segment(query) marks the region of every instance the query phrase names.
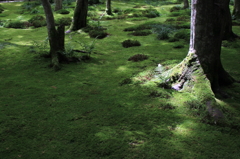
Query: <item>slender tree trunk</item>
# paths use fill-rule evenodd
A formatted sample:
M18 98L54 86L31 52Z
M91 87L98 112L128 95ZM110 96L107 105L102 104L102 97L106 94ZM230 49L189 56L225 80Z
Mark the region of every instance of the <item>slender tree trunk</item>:
M224 9L226 13L225 12L223 19L222 17L223 23L223 39L221 40L232 40L236 38L237 37L238 37L237 35L233 33L232 28L232 18L229 6L230 0L225 0L224 3Z
M54 17L52 11L51 6L48 0L41 0L45 13L46 17L47 25L48 35L50 46L50 54L52 58L52 65L55 70L58 70L60 67L58 57L59 44L58 41L59 38L58 33L55 27Z
M111 2L111 0L106 0L106 11L108 15L112 15Z
M84 27L86 27L87 23L87 18L88 4L88 0L77 0L76 3L76 5L73 17L73 21L71 25L69 30L71 31L75 31L80 29Z
M185 9L189 8L189 4L188 0L184 0L184 4L183 8Z
M55 0L55 9L53 10L57 11L61 9L62 9L62 0Z
M240 0L234 0L234 4L233 15L233 19L240 19Z

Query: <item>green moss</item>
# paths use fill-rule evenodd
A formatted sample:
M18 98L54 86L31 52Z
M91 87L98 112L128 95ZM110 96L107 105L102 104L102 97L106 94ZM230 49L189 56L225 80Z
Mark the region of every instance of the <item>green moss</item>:
M211 94L208 81L202 77L196 78L202 83L193 88L194 93L186 87L186 91L179 92L172 89L165 89L160 87L153 81L156 74L154 70L160 63L165 70L169 70L175 66L179 68L171 74L176 74L182 71L182 67L176 65L184 59L188 51L188 46L178 50L172 48L173 43L156 40L155 35L143 36L133 38L141 42L142 47L131 47L124 50L120 42L130 38L129 32L123 32L124 28L140 25L151 20L145 18L141 21L131 21L127 19L117 19L99 22L106 29L110 36L101 40L90 38L88 34L82 31L67 33L65 39L68 50L75 50L74 54L79 57L86 55L83 48L79 43L91 44L94 40L94 48L90 60L66 64L62 64L62 71L55 72L48 67L51 59L42 57L30 51L34 40L39 44L47 38L47 32L46 27L23 29L1 28L0 51L0 127L1 135L0 140L1 158L60 158L112 158L144 158L149 159L166 158L238 158L240 142L239 136L240 110L239 100L240 86L236 84L223 89L231 97L227 99L214 99L217 104L213 104L222 110L227 120L226 125L205 124L200 119L198 106L204 106L205 102L200 100L217 98ZM240 77L239 48L222 47L222 61L225 68L239 81ZM0 20L16 20L20 18L25 22L33 16L27 13L20 15L15 12L21 8L22 1L14 3L0 3L5 9L2 14L7 15ZM139 0L137 3L132 1L113 1L113 6L124 10L132 8L138 4L146 5ZM143 54L148 55L148 59L140 62L132 62L127 59L136 54ZM172 5L153 7L160 11L167 14ZM72 11L69 15L53 14L57 19L64 17L72 18ZM156 22L164 22L167 16L156 17ZM233 27L235 33L240 33L239 27ZM98 4L98 8L105 9L105 4Z

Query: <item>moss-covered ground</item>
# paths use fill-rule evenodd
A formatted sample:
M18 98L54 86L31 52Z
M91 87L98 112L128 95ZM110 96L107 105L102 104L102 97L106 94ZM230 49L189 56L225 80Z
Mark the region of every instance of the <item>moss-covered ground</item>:
M159 159L172 158L201 159L213 158L236 159L240 158L240 134L239 130L240 112L240 87L237 83L224 89L230 97L223 99L216 99L224 111L228 124L222 125L210 124L201 120L200 107L205 104L200 102L190 93L161 88L150 82L154 70L160 62L164 67L171 67L180 62L186 55L188 51L188 42L180 41L171 43L166 40L157 40L155 34L144 36L133 36L123 31L125 28L142 24L148 21L164 22L169 16L169 10L174 4L155 7L162 16L155 18L131 18L107 20L102 19L99 24L106 28L109 35L105 38L95 40L95 47L90 60L67 64L62 64L62 69L57 72L48 67L50 60L39 55L39 49L32 44L42 44L47 36L46 27L20 29L0 28L0 134L0 158L5 159L23 158L28 159L95 159L99 158L120 159L124 158L129 159ZM222 47L222 61L226 69L235 79L240 80L240 48L238 39L235 43L224 41L225 47ZM0 14L2 20L13 19L29 20L33 14L18 14L23 1L16 3L5 3L1 4L6 10ZM87 33L66 34L66 49L83 49L79 43L91 44L94 39L90 38ZM116 1L112 1L113 8L130 9L137 5L149 6L143 3ZM142 46L123 48L121 42L128 39L138 40ZM148 56L147 60L136 62L128 61L128 58L136 54L143 54ZM97 14L101 14L105 5L97 5ZM234 32L240 35L240 26L233 26ZM69 8L71 14L65 15L56 14L56 17L67 16L72 16L73 9ZM172 48L177 43L185 46L182 48ZM85 53L76 53L76 57L81 55Z

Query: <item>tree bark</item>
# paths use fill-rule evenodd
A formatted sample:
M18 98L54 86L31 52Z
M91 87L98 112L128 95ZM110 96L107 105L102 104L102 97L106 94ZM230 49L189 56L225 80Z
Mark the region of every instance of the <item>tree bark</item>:
M232 15L234 20L239 19L240 19L240 0L234 0L234 5L233 14Z
M51 6L48 0L41 0L45 13L46 17L47 25L48 35L50 46L50 53L52 60L52 65L55 70L61 69L60 68L58 57L59 44L58 41L59 38L58 33L55 27L54 17L52 11Z
M87 19L88 5L88 0L77 0L76 3L75 11L74 12L73 21L69 29L71 31L75 31L80 29L84 27L86 27L87 23Z
M111 2L111 0L106 0L106 12L108 15L112 15Z
M191 86L197 84L196 76L197 77L205 76L210 82L211 89L214 93L218 93L220 86L225 85L231 84L235 81L224 69L222 65L220 57L221 51L221 44L223 36L223 27L218 27L223 25L224 20L222 18L227 12L225 7L222 7L225 1L226 0L219 0L217 4L214 0L192 0L191 25L190 45L189 52L185 59L178 65L172 69L162 75L171 77L167 82L174 83L171 88L178 90L190 86L187 84L191 83Z
M183 8L185 9L189 8L189 4L188 0L184 0L184 4Z
M62 9L62 0L55 0L55 9L53 10L57 11L61 9Z
M223 36L222 40L233 40L238 37L237 35L233 33L232 28L232 18L229 6L230 0L226 0L225 2L224 0L224 5L223 3L225 12L223 19L222 17L223 21Z

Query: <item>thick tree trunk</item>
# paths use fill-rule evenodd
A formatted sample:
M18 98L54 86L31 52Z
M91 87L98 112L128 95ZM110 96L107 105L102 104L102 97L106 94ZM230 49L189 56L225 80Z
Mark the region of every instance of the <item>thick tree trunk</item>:
M183 8L185 9L189 8L189 4L188 0L184 0L184 4Z
M233 15L233 19L240 19L240 0L234 0L234 4Z
M88 0L77 0L76 3L75 11L74 12L73 21L71 25L69 30L71 31L75 31L80 29L84 27L86 27L87 23L87 18L88 4Z
M191 25L191 30L190 45L189 52L186 58L177 66L170 70L166 73L163 73L163 76L169 75L171 78L170 82L175 83L172 88L179 90L186 86L188 87L189 80L191 84L196 83L196 76L206 76L210 83L211 88L213 92L218 93L221 85L227 85L233 83L234 79L225 71L222 65L220 57L221 51L221 44L223 36L223 27L218 27L223 25L224 19L221 18L227 13L226 8L222 7L225 1L226 0L221 0L216 3L215 4L215 0L192 0Z
M225 0L218 0L218 4L215 0L192 0L191 3L192 12L191 13L191 23L190 46L189 51L187 55L183 61L179 64L173 68L159 75L159 86L163 86L167 87L171 86L173 89L191 92L197 100L205 104L206 110L212 118L215 123L224 117L223 113L216 107L217 105L214 96L214 92L221 95L224 93L219 90L221 85L228 85L234 82L234 80L224 69L222 65L220 57L221 49L221 45L223 33L223 24L224 20L222 18L226 12L224 5Z
M58 57L59 44L58 41L59 38L58 33L55 27L54 17L52 11L51 6L48 0L41 0L42 2L43 7L45 12L47 24L48 35L50 46L50 54L52 58L52 65L55 70L58 70L60 67Z
M106 0L106 12L108 15L112 15L111 2L111 0Z
M62 0L55 0L55 9L53 10L57 11L61 9L62 9Z

